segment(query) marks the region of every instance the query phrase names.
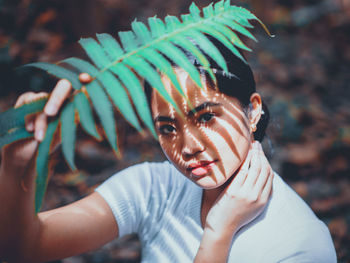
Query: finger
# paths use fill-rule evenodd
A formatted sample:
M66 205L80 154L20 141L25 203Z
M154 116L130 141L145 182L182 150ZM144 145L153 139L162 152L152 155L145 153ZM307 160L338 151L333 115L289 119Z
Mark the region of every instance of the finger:
M29 103L36 100L47 96L49 94L45 92L36 93L32 92L27 92L23 94L17 99L17 100L14 107L17 108L23 105L24 104Z
M20 105L42 98L49 96L47 92L43 92L35 93L31 92L27 95L29 96L23 96L21 100L22 101L18 101ZM34 131L34 122L37 115L38 114L29 114L31 115L27 115L25 119L25 124L26 130L30 132Z
M82 73L80 74L79 75L79 81L83 84L87 84L91 82L92 81L92 77L87 73Z
M273 186L274 173L271 168L268 178L268 179L264 188L261 194L260 199L265 202L267 201L270 196L272 192Z
M40 98L46 97L49 94L45 92L36 93L32 92L28 92L23 94L18 98L18 99L15 105L15 108L22 106L24 104L29 103L36 100ZM27 130L27 131L32 132L34 129L34 121L36 117L36 114L30 114L32 115L27 115L25 119L25 126Z
M272 171L271 167L260 145L259 147L259 153L260 157L261 165L260 173L255 183L254 187L260 194L265 185L268 178L269 173Z
M265 187L269 177L272 171L272 170L269 164L264 163L262 166L260 174L254 186L255 191L259 193L259 197L261 194Z
M37 114L32 114L27 116L26 115L25 122L25 127L28 132L33 132L34 130L34 124Z
M72 89L71 83L67 80L65 79L61 79L57 84L54 89L50 96L50 97L44 109L45 114L49 116L54 116L58 111L65 100L69 95Z
M35 99L43 98L48 96L49 94L46 92L40 92L36 94Z
M254 185L256 181L260 174L261 168L261 163L260 152L261 150L259 149L257 144L254 144L252 150L251 149L252 155L250 166L248 170L248 174L245 181L242 183L246 186L244 187L253 188Z
M243 183L248 173L248 170L251 159L252 153L251 155L251 151L249 151L246 158L243 163L239 169L239 170L234 179L232 182L232 184L239 186L241 186Z
M43 113L39 113L41 114L38 114L35 120L35 124L34 122L35 127L34 136L35 140L39 141L40 143L44 138L47 127L47 116Z
M14 108L17 108L21 106L29 101L30 101L34 98L35 94L34 92L27 92L20 95L15 104Z

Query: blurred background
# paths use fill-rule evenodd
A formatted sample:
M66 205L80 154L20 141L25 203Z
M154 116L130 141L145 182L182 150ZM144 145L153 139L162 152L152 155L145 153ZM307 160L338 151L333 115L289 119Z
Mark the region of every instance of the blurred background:
M253 32L259 42L246 42L255 51L247 56L255 74L258 89L271 111L271 121L264 147L273 167L299 194L311 207L318 217L328 225L336 248L339 262L350 262L350 87L350 0L253 0L249 1L236 1L235 4L247 7L266 24L275 37L270 38L256 22ZM50 91L57 81L38 71L14 71L17 66L36 61L55 62L71 56L87 58L77 42L81 37L93 37L95 33L107 32L114 35L119 31L130 30L130 23L136 18L145 23L147 18L156 14L163 19L167 14L176 15L187 12L191 1L187 0L166 1L156 0L8 0L0 0L0 112L10 108L18 95L26 91ZM86 195L108 177L127 166L144 161L157 161L165 159L156 141L149 136L141 136L117 115L119 141L124 157L118 161L105 142L97 143L80 131L76 158L80 173L72 173L61 158L55 169L55 173L49 184L44 209L49 209L69 203ZM92 262L140 262L140 246L136 236L129 236L117 241L113 241L97 251L55 262L69 263ZM205 7L210 1L195 1L198 6Z

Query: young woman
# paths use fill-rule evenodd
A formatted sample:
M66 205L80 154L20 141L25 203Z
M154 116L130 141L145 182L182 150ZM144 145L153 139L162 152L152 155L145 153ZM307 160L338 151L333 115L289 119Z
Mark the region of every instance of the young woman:
M155 91L146 86L150 102L152 114L161 147L170 162L138 164L118 173L105 182L90 195L67 206L34 215L34 181L33 158L37 144L44 138L49 116L55 116L71 91L70 82L61 79L52 93L43 113L28 119L26 126L29 131L34 131L34 139L10 145L3 150L0 174L0 255L11 262L41 262L70 256L96 249L115 238L131 233L137 233L142 243L142 262L236 262L243 263L306 262L329 263L336 262L335 250L328 230L325 224L319 220L304 202L271 168L258 141L263 139L268 120L268 110L263 105L260 95L255 92L255 83L250 67L242 61L220 47L228 63L230 74L222 73L213 61L212 68L217 78L217 85L212 82L205 69L199 67L204 88L198 88L187 73L179 67L174 66L174 70L187 97L188 101L178 93L167 77L162 77L163 82L182 112L178 112ZM46 94L26 93L19 97L15 107ZM81 82L89 82L89 76L82 73ZM198 66L195 59L191 58L194 64Z

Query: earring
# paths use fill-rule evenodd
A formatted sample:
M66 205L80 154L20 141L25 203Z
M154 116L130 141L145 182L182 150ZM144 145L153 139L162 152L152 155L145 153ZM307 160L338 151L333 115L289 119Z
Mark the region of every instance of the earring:
M255 132L257 129L256 124L252 123L254 124L251 124L251 128L252 132Z

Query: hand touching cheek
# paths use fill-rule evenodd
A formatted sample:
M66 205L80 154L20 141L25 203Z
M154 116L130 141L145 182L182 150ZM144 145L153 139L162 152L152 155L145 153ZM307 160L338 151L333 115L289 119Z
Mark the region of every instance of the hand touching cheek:
M255 219L264 209L269 199L272 189L272 185L274 174L262 150L260 143L254 141L247 157L236 176L219 197L214 204L207 215L205 228L207 228L218 236L231 232L232 236L236 232L243 226Z

